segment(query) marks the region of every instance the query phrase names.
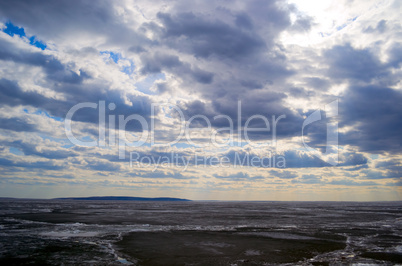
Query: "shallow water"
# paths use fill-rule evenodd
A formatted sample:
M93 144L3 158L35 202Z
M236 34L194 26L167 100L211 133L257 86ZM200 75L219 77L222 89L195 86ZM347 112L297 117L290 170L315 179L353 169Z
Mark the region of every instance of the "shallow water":
M136 264L141 265L207 265L212 263L216 265L269 265L273 264L292 265L336 265L340 264L353 265L394 265L402 262L402 202L353 203L349 202L158 202L39 200L5 200L0 200L0 265L20 265L34 263L44 265L66 265L77 264L110 265Z

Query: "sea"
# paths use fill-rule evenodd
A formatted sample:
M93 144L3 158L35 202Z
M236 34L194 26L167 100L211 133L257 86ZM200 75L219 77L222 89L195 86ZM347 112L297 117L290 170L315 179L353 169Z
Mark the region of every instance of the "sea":
M124 201L74 200L44 200L0 199L0 265L232 265L402 265L402 202L235 202L213 201Z

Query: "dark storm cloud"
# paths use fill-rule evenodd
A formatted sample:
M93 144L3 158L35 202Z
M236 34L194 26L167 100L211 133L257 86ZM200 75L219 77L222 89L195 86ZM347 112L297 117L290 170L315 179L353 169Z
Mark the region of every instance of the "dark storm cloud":
M331 165L312 155L307 152L289 150L279 154L267 154L259 155L243 150L230 150L218 156L228 158L230 164L237 165L241 165L244 161L244 166L248 166L268 168L313 168L332 167ZM338 166L367 165L367 158L361 154L346 153L344 154L340 154Z
M321 91L322 90L327 90L330 86L331 84L329 80L324 78L312 77L308 77L310 78L305 78L306 83L308 86Z
M341 119L340 126L352 126L351 131L344 133L340 133L339 140L341 145L350 145L359 147L361 151L376 153L382 153L386 152L393 153L400 153L402 150L402 93L398 90L374 86L358 87L360 86L352 86L347 90L339 108Z
M120 159L118 154L104 154L97 152L92 152L91 149L84 147L74 147L75 151L84 153L91 157L102 159L112 162L130 162L131 158L134 165L137 162L142 162L145 164L155 164L167 161L168 159L170 163L177 163L178 166L181 166L186 162L181 159L187 158L195 154L187 150L179 150L173 153L169 151L162 151L155 149L140 151L141 150L132 151L133 153L131 156L128 150L125 151L125 159ZM177 156L178 158L177 160L172 156ZM190 163L194 163L191 160Z
M16 49L15 45L3 39L0 39L0 60L7 61L11 61L16 63L20 63L28 65L41 67L47 75L49 79L57 82L72 83L81 83L84 79L89 77L85 72L81 70L80 76L71 70L67 70L65 66L57 59L50 55L46 55L40 52L27 51L20 49Z
M386 87L400 82L398 78L392 77L392 68L398 68L402 60L400 55L401 47L398 43L391 46L391 48L387 51L389 56L388 62L382 63L371 49L355 49L349 44L334 47L324 52L324 56L329 66L327 73L335 82L342 82L349 81L349 88L344 92L339 105L339 127L350 126L351 130L345 133L339 133L339 145L347 145L356 146L362 151L374 153L382 153L386 152L395 153L401 153L402 138L400 133L402 129L402 109L401 107L402 93L398 90ZM320 121L310 126L313 132L309 133L312 146L322 148L326 138L325 121ZM369 85L375 82L383 85ZM306 132L310 132L307 128Z
M369 82L373 79L382 77L388 74L386 67L381 62L369 49L355 49L349 43L344 45L337 45L324 52L324 56L329 66L327 72L328 76L336 80L350 79L353 81L360 81Z
M370 167L366 164L362 165L359 165L355 167L344 168L344 170L349 171L355 171L363 169L367 169Z
M213 73L208 72L200 69L196 67L191 67L191 65L187 63L181 61L178 56L173 55L169 55L157 53L152 56L143 55L141 58L142 62L144 65L141 70L140 70L142 74L149 74L158 73L163 70L174 74L178 76L183 78L183 75L187 75L191 77L195 81L204 84L211 84L213 77Z
M146 96L136 96L124 95L122 91L118 90L113 90L108 87L108 84L103 84L100 82L92 84L88 84L81 86L73 85L57 86L56 90L63 92L66 96L67 100L64 104L67 108L61 111L59 116L64 118L69 109L76 104L80 103L89 102L98 104L100 100L106 102L106 115L122 115L126 117L133 114L137 114L143 117L147 121L149 122L151 110L151 99ZM89 108L85 108L76 112L72 120L93 123L98 123L99 119L99 105L97 109ZM130 122L127 125L126 129L130 131L142 131L142 129L138 123L136 124ZM109 111L108 106L109 103L114 103L116 107L114 111ZM131 102L131 105L125 101L124 96ZM57 110L51 110L54 112Z
M44 148L40 150L38 150L36 145L31 143L28 143L20 141L15 141L11 142L0 142L3 145L16 148L20 150L26 155L32 155L50 159L65 159L70 157L74 157L78 155L77 153L64 149L59 148L56 150L51 150Z
M33 91L23 91L16 81L13 81L2 78L0 81L0 105L17 106L31 106L43 109L47 111L51 114L58 117L64 117L67 112L73 105L62 101L47 97L43 95Z
M302 116L294 111L284 106L283 100L287 97L284 93L265 90L259 90L257 91L245 91L240 94L235 93L226 95L226 97L214 98L210 104L196 100L181 107L186 119L199 114L205 115L211 123L212 127L228 127L230 124L226 118L213 118L218 115L226 115L232 119L236 135L238 126L244 127L246 123L252 116L257 115L263 116L268 120L270 129L265 132L248 131L248 137L252 140L267 140L272 139L274 122L276 125L276 136L279 138L301 135L301 126L303 122ZM260 118L256 118L249 121L248 128L267 128L265 121ZM241 108L240 115L240 126L238 123L239 114L238 109L238 103L239 99ZM284 118L277 120L281 115ZM198 120L193 120L194 124ZM273 117L275 116L275 123Z
M218 179L228 180L233 181L253 181L267 179L264 177L259 175L255 176L251 176L247 173L239 172L239 173L227 175L223 175L215 174L213 176Z
M402 177L402 167L400 167L399 171L388 171L384 172L376 170L369 170L371 169L363 170L361 172L365 178L370 179L401 179Z
M205 73L201 71L192 74L192 81L196 80L199 84L184 80L182 87L187 88L190 92L198 95L207 101L195 100L180 106L186 118L196 115L206 115L211 122L213 127L222 127L225 123L224 119L212 119L217 115L226 115L232 118L237 127L237 102L242 100L242 126L253 115L259 114L271 119L272 115L278 116L286 114L286 119L281 120L277 129L278 138L300 134L302 118L299 114L285 106L286 94L274 87L277 82L281 82L294 73L287 65L285 52L278 48L275 41L280 32L291 26L290 15L294 10L279 7L276 1L249 1L244 8L248 13L225 10L234 21L221 20L218 16L213 17L201 12L185 12L173 8L171 13L158 13L158 18L162 22L163 28L151 23L144 26L152 28L159 38L159 43L177 51L187 53L196 57L196 62L201 62L214 67L215 64L227 64L227 77L223 78L217 74L212 77L209 72ZM179 78L186 75L178 58L161 58L157 61L150 57L145 63L143 71L149 72L162 70L175 73L180 69ZM266 134L259 134L250 132L250 137L254 139L265 139L271 137ZM157 88L161 92L165 92L170 89L164 83ZM304 27L309 29L309 18L303 18ZM194 70L198 66L194 64Z
M396 159L388 159L388 160L377 162L375 165L375 169L381 170L385 171L385 173L375 170L366 170L361 172L364 172L367 176L367 178L371 179L375 179L392 178L401 179L402 177L402 163L400 160Z
M387 29L387 22L386 20L382 20L377 23L377 24L374 28L371 26L369 26L362 31L365 33L384 33Z
M97 103L102 100L115 103L116 107L115 113L123 115L139 114L143 116L147 119L150 113L150 100L147 96L128 97L133 104L131 106L126 103L121 91L112 90L103 82L95 80L91 80L91 83L81 84L84 79L91 79L83 70L80 70L80 76L72 71L65 65L52 56L41 53L16 48L10 43L6 41L0 41L0 60L9 61L41 67L47 75L48 86L54 90L63 93L66 99L65 101L53 99L32 91L24 91L18 86L17 82L8 80L3 78L0 81L0 103L12 106L23 105L30 105L48 111L51 115L64 118L70 108L78 103L89 102ZM87 108L84 112L78 112L74 119L78 121L98 123L98 112Z
M184 166L188 163L190 166L199 165L216 165L220 164L247 167L284 169L287 168L316 168L331 167L333 166L312 155L305 152L288 150L282 154L258 154L242 149L232 149L228 151L212 155L201 153L195 153L191 150L178 150L173 153L161 151L154 149L146 151L135 151L130 157L130 152L126 151L124 160L119 159L118 155L105 154L95 153L84 147L74 148L75 152L84 152L88 157L103 159L112 162L132 162L133 164L140 163L152 165L164 162L174 163L178 166ZM367 159L363 156L359 154L356 155L347 153L345 155L341 154L339 160L339 166L367 165Z
M313 23L312 22L312 18L308 16L299 16L293 24L290 29L291 31L302 32L308 32L311 28Z
M45 175L46 177L55 178L70 179L75 179L75 176L70 174L66 174L62 175Z
M402 173L402 161L401 161L397 159L388 159L390 160L381 161L376 163L375 166L377 168L382 168L387 169L393 171L401 171Z
M291 182L291 183L296 184L300 183L301 184L319 184L323 183L323 182L319 176L312 174L308 174L310 175L302 175L302 177L297 179L293 179Z
M151 23L142 26L154 32L158 38L152 45L167 46L181 52L186 52L213 64L213 60L224 58L230 61L236 72L243 73L240 77L235 73L228 79L216 81L214 73L201 68L197 63L183 62L178 56L160 53L154 54L147 53L137 42L150 43L141 36L136 39L136 43L129 45L142 53L143 68L140 70L144 75L163 71L172 73L184 80L183 87L195 90L201 97L211 100L214 111L209 114L226 114L233 117L237 109L228 106L241 99L245 105L243 123L249 117L263 110L263 115L284 115L288 116L278 128L278 136L294 136L302 120L298 114L284 107L282 102L286 95L282 93L273 92L267 86L278 80L290 76L293 72L287 68L284 53L277 50L273 51L276 38L281 31L291 26L290 17L291 10L279 6L276 1L253 1L246 4L245 12L228 11L233 18L233 23L209 17L202 13L181 12L173 6L171 14L159 12L158 17L164 28ZM88 3L77 1L73 8L64 1L56 2L19 1L14 5L3 3L3 16L20 25L34 30L37 35L52 37L74 30L115 37L122 42L126 35L134 38L136 34L117 24L119 20L110 9L108 2L99 2L93 10ZM18 56L22 51L12 51L6 47L4 60L11 60L42 67L50 80L59 82L48 86L65 94L68 102L57 102L58 108L44 108L52 115L64 117L67 108L78 102L105 100L117 103L116 113L123 114L137 113L146 116L150 101L145 97L138 97L132 107L128 107L117 93L108 90L104 84L82 85L82 81L87 79L96 84L83 70L79 75L71 71L56 59L48 56L26 52L22 58ZM88 111L73 118L79 121L90 122L96 121L95 112ZM43 21L55 19L61 24L57 32L51 25L43 33ZM157 89L161 92L166 92L169 88L161 83ZM191 114L195 113L190 104L185 113ZM265 138L265 136L253 133L255 138ZM43 101L48 100L38 95L33 95ZM44 18L34 20L41 13ZM303 21L306 27L308 23L305 17ZM248 92L253 89L257 90L252 93ZM23 58L34 58L27 61ZM262 29L260 23L265 24ZM247 14L256 14L251 17Z
M282 154L268 154L264 156L259 155L244 151L245 150L231 150L221 155L228 158L231 164L235 165L239 165L240 163L245 162L245 166L261 167L266 168L312 168L331 167L331 165L314 156L309 154L305 152L294 151L290 150L286 151ZM339 165L353 165L353 162L360 163L355 161L347 161L349 160L342 161L342 157Z
M298 175L296 173L289 171L280 171L272 170L271 169L270 174L277 177L281 179L293 179L297 177Z
M141 114L145 119L149 119L151 102L149 98L145 96L134 97L127 97L133 102L131 106L126 103L120 91L108 89L105 84L89 84L83 85L77 84L63 83L53 84L53 89L57 91L62 92L65 96L66 100L59 100L45 96L35 91L25 91L19 86L17 82L2 78L0 81L0 104L11 106L32 106L46 111L51 115L57 117L64 118L69 110L75 105L79 103L89 102L98 104L101 101L106 101L106 104L113 103L117 106L113 114L128 116L132 114ZM78 121L94 123L98 123L99 119L99 110L91 108L83 108L82 110L78 110L72 118L74 121ZM141 126L133 123L128 123L126 129L135 131L142 130ZM15 128L20 130L22 128ZM13 129L11 127L7 129Z
M190 53L198 57L205 58L210 56L214 56L231 59L250 55L257 52L265 47L265 43L259 36L252 32L245 31L240 28L237 29L219 20L211 21L205 18L198 16L193 13L179 13L174 16L164 13L158 13L158 17L164 25L162 32L162 38L172 47L185 52Z
M15 81L11 81L3 78L0 81L0 104L11 106L26 105L38 106L42 105L46 103L47 98L35 92L24 92Z
M379 47L359 49L353 47L349 44L335 46L330 49L326 50L323 54L327 64L328 64L327 75L332 78L332 82L343 82L348 81L352 84L359 84L364 83L368 85L373 83L380 84L384 86L394 86L399 83L400 79L394 72L394 69L398 69L402 62L402 57L401 55L402 47L401 43L395 42L386 51L388 62L381 62L375 50L381 48Z
M253 22L249 15L245 13L240 13L235 16L235 23L237 27L245 29L250 30L254 27Z
M166 55L157 53L152 57L147 56L143 55L141 58L144 65L141 70L141 73L144 74L153 73L157 73L161 72L163 68L167 68L168 69L177 67L181 67L183 64L178 57L179 56L170 55Z
M244 8L248 13L225 10L227 14L233 18L232 22L219 19L218 15L213 17L201 12L186 12L173 8L171 13L157 13L163 28L151 23L145 26L152 28L159 38L160 45L166 45L172 49L193 55L197 58L196 62L204 62L213 67L215 63L227 64L229 77L224 79L212 77L211 73L196 68L197 64L193 66L192 76L200 85L196 86L191 82L184 82L183 87L205 99L212 102L212 106L202 107L205 112L201 112L197 107L198 101L182 106L186 116L190 117L194 114L212 115L221 114L229 115L233 119L237 109L234 103L242 99L244 106L244 110L251 109L258 110L259 114L263 110L264 114L287 114L289 121L298 116L282 105L281 98L287 97L282 93L273 92L271 88L263 88L277 81L290 76L293 72L287 68L285 55L276 48L275 40L280 32L290 26L290 11L279 7L275 1L249 1ZM157 64L146 65L145 69L160 71L165 64L165 71L169 71L165 60L158 60ZM180 65L179 60L169 60L170 72ZM245 120L257 112L251 110L252 114L245 113ZM182 68L178 76L181 77L187 73ZM161 91L166 91L167 87L161 86ZM264 24L263 29L260 23ZM248 14L253 14L252 18Z
M259 89L263 88L263 84L255 80L250 79L248 80L241 80L239 81L242 86L247 89Z
M52 40L57 39L63 39L67 36L80 36L85 35L89 37L94 36L103 36L107 37L107 41L122 46L135 46L140 47L144 44L150 44L149 40L141 34L133 31L123 23L122 16L117 16L116 11L111 1L101 0L95 3L86 1L77 0L73 2L66 0L53 1L51 0L18 0L16 1L0 1L0 17L11 21L16 25L24 27L29 32L33 33L39 37Z
M388 57L389 55L389 60L388 65L395 68L399 68L401 66L402 60L402 43L396 43L390 48L389 52Z
M127 96L133 105L127 104L125 97L121 91L114 90L110 90L107 83L97 80L92 80L83 70L79 70L79 75L71 70L71 61L66 65L51 55L46 54L41 51L34 51L17 47L6 39L0 39L0 61L9 61L28 66L33 66L41 68L46 75L45 84L41 85L62 93L65 99L59 100L34 91L25 91L20 87L16 81L10 80L4 78L0 79L0 104L11 106L32 106L45 111L52 116L64 118L69 110L76 104L86 102L97 103L102 100L116 104L115 114L127 116L133 114L141 114L145 119L149 119L150 109L150 99L145 96L133 97ZM78 121L94 123L98 123L99 115L97 110L89 108L85 108L84 110L80 110L73 116L73 120ZM22 125L19 120L13 122L9 121L4 121L9 125L7 129L19 131L28 130L32 131L34 128L27 125ZM132 131L141 131L142 129L138 123L131 122L127 124L126 129ZM201 79L203 72L199 71L194 71L194 76ZM90 79L90 81L83 85L82 81Z
M353 153L347 152L349 153L342 153L340 156L341 164L340 162L339 166L349 166L362 165L366 165L368 161L368 160L363 154L357 153Z
M130 173L129 176L134 177L148 178L157 179L161 179L170 178L182 180L183 179L191 179L196 177L187 177L183 175L179 172L169 173L158 171L153 172L149 172L141 171L143 172L138 172Z
M112 163L107 161L101 160L87 160L87 165L85 168L97 171L103 171L110 172L119 171L121 167L120 166L120 165Z
M15 117L13 118L0 118L0 128L18 132L33 132L38 131L38 129L36 125L27 122L20 118ZM0 82L1 84L1 79Z
M396 84L400 80L392 77L391 72L392 68L398 68L402 60L400 53L401 49L399 44L394 44L388 51L389 57L388 62L382 63L372 51L368 49L355 49L349 44L341 46L336 46L323 53L329 65L328 74L335 81L339 81L343 82L347 79L350 83L349 88L344 92L339 105L339 115L340 127L350 126L351 130L345 133L339 133L339 144L356 146L362 151L374 153L382 153L386 152L395 153L401 153L402 138L400 133L402 129L402 109L400 103L402 99L402 93L398 90L379 85L369 85L371 82L380 80L380 84ZM311 126L316 129L309 136L312 140L312 145L316 146L325 142L326 134L324 121ZM363 82L367 84L366 86L360 84Z
M109 22L113 22L113 15L112 10L107 8L107 1L99 1L97 6L88 2L82 1L76 1L72 5L70 1L46 1L36 0L30 1L18 0L16 1L1 1L0 4L1 15L15 21L28 25L41 35L53 34L60 30L56 29L61 25L67 28L72 27L71 23L75 23L82 26L90 28L91 31L100 31L104 29L97 27L95 23L99 25L103 25ZM93 20L93 24L89 24L87 23L89 19ZM58 24L53 23L55 18L58 18ZM44 30L48 28L48 32Z
M0 166L9 167L14 167L26 169L32 169L53 170L62 170L66 168L63 166L57 165L50 161L27 162L13 161L8 159L2 158L0 158Z

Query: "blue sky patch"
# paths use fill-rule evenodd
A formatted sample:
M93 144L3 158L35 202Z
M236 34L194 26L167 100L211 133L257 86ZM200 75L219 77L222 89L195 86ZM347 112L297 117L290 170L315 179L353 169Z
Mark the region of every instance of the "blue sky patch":
M9 150L9 152L15 155L22 156L20 155L24 155L24 153L20 150L14 147L10 147Z
M99 53L103 55L105 54L109 55L109 58L113 60L115 63L119 63L118 62L121 57L120 53L116 53L109 51L102 51Z
M49 118L53 119L53 120L61 122L65 120L64 119L59 117L53 116L52 116L47 112L39 109L32 113L32 114L41 115L43 114L44 115ZM27 109L23 109L24 112L28 114L31 114Z
M131 75L134 71L135 67L134 63L130 60L130 66L127 66L123 67L122 72L127 73L125 74Z
M128 66L124 66L119 70L128 75L130 75L134 72L135 66L134 62L132 60L124 58L120 53L118 53L110 51L101 51L100 54L103 55L108 55L110 60L111 58L115 64L116 62L116 64L121 60L128 60L130 61L130 65Z
M48 117L52 119L60 122L64 121L64 119L59 117L53 116L52 116L48 113L45 111L41 110L37 110L34 114L38 114L39 115L43 114Z
M164 73L157 73L159 74L155 74L149 75L142 81L135 84L138 90L144 93L151 95L155 95L156 93L150 90L151 86L153 85L156 80L166 80L166 77Z
M42 50L45 50L47 47L45 43L37 39L36 36L33 36L29 38L30 42L30 44L39 48Z
M8 22L4 25L7 27L3 29L3 32L13 37L15 35L19 36L20 37L27 37L27 36L24 29L25 28L19 27L10 22ZM45 43L39 40L38 40L36 36L32 36L28 38L30 42L29 41L30 44L39 48L44 51L47 47Z
M2 29L4 30L2 31L11 36L17 35L21 37L27 36L26 35L24 29L14 25L10 22L8 22L5 24L6 28Z

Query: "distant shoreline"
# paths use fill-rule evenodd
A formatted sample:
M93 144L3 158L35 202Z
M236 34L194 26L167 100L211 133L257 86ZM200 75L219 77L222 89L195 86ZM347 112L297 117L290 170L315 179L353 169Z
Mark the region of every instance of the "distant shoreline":
M29 198L22 198L4 197L0 197L0 200L83 200L102 201L191 201L193 200L179 198L163 197L150 198L144 197L139 197L117 196L92 196L90 197L71 197L53 198L49 199Z
M386 201L388 200L376 201L341 201L343 200L335 201L318 200L314 201L301 201L297 200L293 201L273 200L194 200L178 198L166 197L157 197L153 198L141 197L117 196L92 196L88 197L72 197L50 198L26 198L4 197L0 197L0 200L81 200L104 201L173 201L196 202L230 202L234 203L239 202L253 202L257 203L272 202L285 203L283 202L294 203L316 203L320 202L337 203L383 203L402 203L402 200L394 200Z
M191 200L179 198L163 197L152 198L142 197L138 197L118 196L94 196L92 197L77 197L57 198L52 199L55 200L87 200L104 201L108 200L123 201L191 201Z

